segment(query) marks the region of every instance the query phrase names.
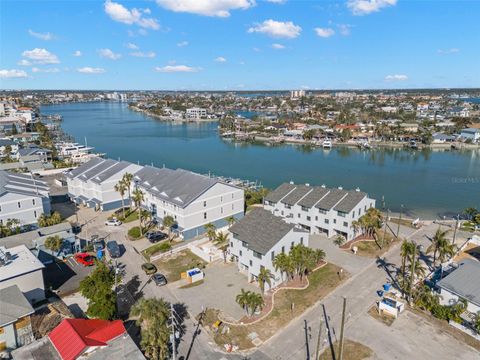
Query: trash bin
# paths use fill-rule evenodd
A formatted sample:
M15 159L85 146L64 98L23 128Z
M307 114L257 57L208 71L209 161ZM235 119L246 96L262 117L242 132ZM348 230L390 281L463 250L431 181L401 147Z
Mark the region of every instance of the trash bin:
M383 285L384 292L385 291L389 291L391 288L391 284L387 283Z

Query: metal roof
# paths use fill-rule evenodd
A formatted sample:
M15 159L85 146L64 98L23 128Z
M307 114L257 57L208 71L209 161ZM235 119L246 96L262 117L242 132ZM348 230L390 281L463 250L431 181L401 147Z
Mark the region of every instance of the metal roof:
M92 182L99 184L113 176L119 172L125 169L129 166L133 164L125 161L120 161L122 162L118 162L112 166L91 179Z
M267 194L265 198L266 201L274 202L278 202L279 201L289 193L297 187L293 184L287 183L283 183L278 187L274 190Z
M307 194L312 191L313 188L309 186L303 185L302 185L297 186L297 187L281 200L282 203L290 205L294 205L295 204Z
M316 203L326 195L329 191L327 188L322 187L318 186L320 187L314 187L312 191L309 193L302 199L298 202L298 205L309 208L313 207Z
M480 306L480 262L472 259L466 259L459 263L459 267L442 279L437 284L438 286L457 295L478 306Z
M260 208L256 208L248 213L248 214L232 226L229 230L239 240L247 243L248 248L264 255L287 234L294 228L294 225L286 223L282 218L275 216L270 212Z
M48 196L49 187L46 182L35 179L31 176L22 174L15 173L11 173L6 171L0 170L0 196L6 193L16 193L35 196Z
M340 189L330 189L329 193L316 204L315 207L321 209L328 210L332 209L335 205L347 195L347 191Z
M14 285L1 289L0 290L0 328L11 323L15 322L19 319L34 313L34 310L31 305L20 290L17 285Z
M354 209L362 199L364 199L367 195L366 193L358 191L348 191L348 192L347 196L340 201L336 206L335 204L334 210L346 213L348 213Z

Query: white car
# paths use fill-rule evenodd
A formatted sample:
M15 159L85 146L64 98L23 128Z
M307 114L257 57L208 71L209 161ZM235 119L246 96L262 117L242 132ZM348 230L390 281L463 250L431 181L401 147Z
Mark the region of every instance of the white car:
M115 218L108 220L105 222L106 227L107 226L118 226L122 224L123 223L119 220Z

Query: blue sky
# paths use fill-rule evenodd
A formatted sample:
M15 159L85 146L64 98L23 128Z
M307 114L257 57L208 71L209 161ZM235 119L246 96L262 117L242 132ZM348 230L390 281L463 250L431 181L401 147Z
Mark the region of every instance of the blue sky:
M134 1L117 0L99 1L23 1L3 0L0 5L0 89L129 89L204 90L291 89L295 88L322 89L459 87L480 87L480 28L479 23L480 1L342 0L338 1L256 0L168 0Z

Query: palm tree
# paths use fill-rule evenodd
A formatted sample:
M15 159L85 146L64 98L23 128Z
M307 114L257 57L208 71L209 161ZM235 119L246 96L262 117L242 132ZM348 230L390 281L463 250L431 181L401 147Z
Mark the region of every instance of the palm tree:
M276 271L281 271L281 277L283 282L283 277L284 273L287 274L287 278L290 273L292 266L291 260L288 254L284 253L278 253L274 258L272 263L275 268Z
M407 259L410 259L413 254L413 248L415 245L414 243L407 240L405 240L402 242L400 254L402 259L402 261L401 270L403 279L403 283L405 283L406 273Z
M263 267L261 267L259 272L258 277L259 286L261 290L262 295L263 294L265 290L265 284L269 284L269 289L271 289L271 286L273 275L270 270Z
M205 228L208 237L210 241L213 241L215 239L216 233L216 227L214 224L210 223L204 225L204 230Z
M226 220L229 225L230 228L236 221L236 218L234 216L230 216L226 218Z
M249 296L251 292L250 291L246 291L242 288L240 293L236 296L236 301L246 312L248 316L248 314Z
M124 174L122 178L122 181L125 185L128 191L128 194L129 204L131 207L131 200L132 202L131 193L131 185L133 178L133 174L127 172L127 173Z
M175 219L170 215L168 215L163 218L163 220L162 225L166 228L167 228L169 236L169 240L171 241L171 235L172 231L171 230L172 228L176 223Z
M449 230L442 231L439 227L433 237L431 245L428 247L426 253L428 254L433 252L433 266L435 267L436 262L437 258L437 254L440 248L444 246L445 242L447 242L446 235L449 231Z
M163 299L151 298L147 299L142 297L131 309L131 315L137 317L136 323L141 329L141 346L144 351L147 358L154 360L166 360L169 356L169 346L170 332L168 326L168 321L170 313L168 304Z
M214 240L214 244L221 250L222 250L224 261L225 264L226 262L226 258L228 243L229 236L228 233L220 232L215 236Z
M337 235L333 241L334 244L340 247L341 246L346 242L346 241L345 237L341 235Z
M120 194L121 195L122 207L123 218L125 219L125 207L124 198L127 188L127 186L125 182L121 180L114 186L114 190Z
M247 296L247 300L248 302L247 307L250 308L251 313L249 313L253 316L257 309L262 308L263 308L264 304L265 304L262 295L258 293L250 292Z
M133 195L132 198L138 210L139 221L140 235L143 236L142 221L142 213L141 204L144 200L144 194L141 189L137 188L133 191Z
M414 304L424 310L429 310L433 308L434 306L439 304L439 296L432 291L431 288L426 285L424 285L417 290L414 296Z
M454 256L457 249L456 245L451 243L445 239L439 242L438 251L438 258L441 264L442 263L443 263Z

